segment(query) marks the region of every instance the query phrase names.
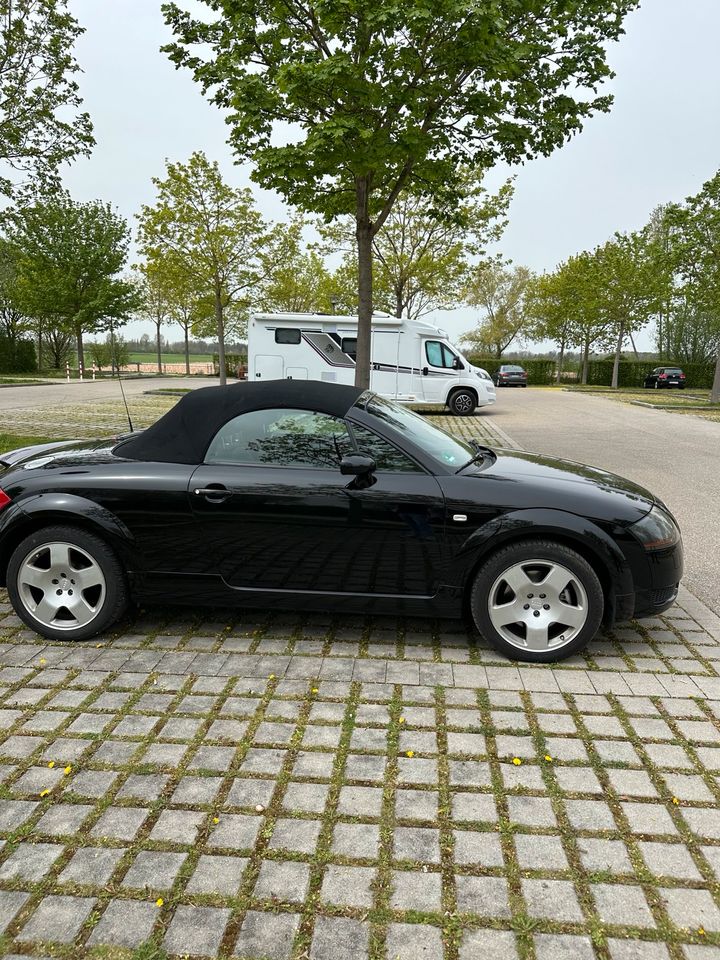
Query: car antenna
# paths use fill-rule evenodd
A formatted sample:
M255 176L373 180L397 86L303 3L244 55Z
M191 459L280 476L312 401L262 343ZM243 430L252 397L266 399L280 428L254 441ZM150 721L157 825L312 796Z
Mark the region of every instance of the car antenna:
M117 369L117 375L121 393L128 421L130 432L133 433L134 429L132 421L120 371L120 366L118 362ZM117 358L115 348L115 341L113 329L111 324L110 328L111 348L111 368L114 373L115 367L115 362Z

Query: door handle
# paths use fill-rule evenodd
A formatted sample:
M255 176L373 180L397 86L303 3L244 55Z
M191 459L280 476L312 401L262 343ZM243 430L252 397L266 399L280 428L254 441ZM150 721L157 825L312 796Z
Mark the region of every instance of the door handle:
M429 371L428 367L424 367L423 369L422 367L422 374L423 376L427 376L429 375Z
M213 502L222 502L233 495L231 491L221 484L216 484L207 487L199 488L194 488L193 493L197 496L203 496Z

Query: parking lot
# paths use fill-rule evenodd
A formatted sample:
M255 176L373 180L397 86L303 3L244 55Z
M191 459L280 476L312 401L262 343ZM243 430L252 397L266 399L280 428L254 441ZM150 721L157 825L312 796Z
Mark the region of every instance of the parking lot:
M152 608L125 622L117 635L77 645L46 643L24 628L2 596L0 619L0 956L80 958L234 957L249 960L435 960L585 960L711 960L720 956L720 618L715 609L684 588L675 607L654 620L618 625L581 655L553 668L510 665L460 623L412 619L246 614L238 611ZM486 440L590 460L638 479L666 498L683 523L694 589L714 559L696 549L693 502L712 510L704 447L692 465L682 444L699 445L685 417L675 439L679 477L656 468L645 480L647 437L669 436L666 424L654 436L642 420L635 440L607 436L609 412L586 397L529 390L500 392L497 411L450 424Z

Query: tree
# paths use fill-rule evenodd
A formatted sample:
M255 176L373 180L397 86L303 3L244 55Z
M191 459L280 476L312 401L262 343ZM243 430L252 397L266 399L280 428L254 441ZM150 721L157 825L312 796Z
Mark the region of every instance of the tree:
M0 236L0 335L5 337L13 350L19 338L32 330L32 319L26 315L22 298L22 288L20 276L20 254L16 246L6 238Z
M0 0L0 171L0 194L12 198L24 173L36 182L56 181L58 166L80 155L88 155L93 144L92 128L88 114L78 110L82 102L74 75L80 70L73 53L74 43L83 30L68 11L66 0Z
M103 202L76 203L63 191L54 195L24 202L8 215L8 235L19 251L19 266L23 279L25 300L29 314L37 318L51 317L71 328L76 339L78 364L84 366L83 334L106 329L109 322L125 322L136 305L134 286L120 276L126 262L130 236L126 221Z
M674 263L678 279L682 287L682 294L715 333L717 345L715 373L711 396L711 402L720 402L720 171L715 176L705 183L698 194L687 198L684 204L672 208L668 215L669 222L673 229L672 242Z
M606 320L608 332L615 337L615 351L611 386L617 389L619 380L619 365L625 340L646 325L652 315L658 311L661 301L661 293L648 249L646 236L641 233L617 234L594 253L598 280L597 293L601 302L601 311Z
M453 308L460 302L472 259L485 258L488 244L498 241L507 223L507 210L513 194L512 181L506 182L496 194L489 195L483 186L481 172L470 170L463 175L462 202L452 199L451 206L441 207L445 197L431 198L406 192L400 196L383 227L373 238L374 305L396 316L417 319L435 310ZM336 276L343 301L352 314L358 310L358 269L353 219L344 216L335 223L322 229L326 251L345 249L343 263Z
M144 206L139 216L139 246L146 259L151 262L170 255L177 268L193 278L200 297L211 302L218 345L221 384L225 382L225 338L228 319L240 323L247 312L247 296L263 280L263 254L269 241L269 230L255 207L250 190L232 188L223 181L217 162L211 163L203 152L195 152L186 164L167 163L165 180L153 178L159 196L154 206Z
M528 292L528 314L530 321L530 335L533 340L553 340L558 348L558 358L556 376L556 382L560 384L562 377L565 353L568 346L572 345L574 332L573 263L572 257L553 272L534 278Z
M484 315L477 329L464 334L463 339L475 349L491 350L498 359L515 339L525 339L529 332L528 289L532 276L528 268L521 266L511 267L494 261L477 267L467 285L465 297L467 303L482 310Z
M263 309L274 312L300 312L325 313L330 311L335 287L333 277L316 251L306 249L303 243L302 231L305 225L303 219L296 217L288 224L280 224L274 232L274 237L264 258L266 278L261 299Z
M162 325L170 319L172 314L171 292L168 288L169 279L166 271L162 270L164 265L162 259L157 259L147 263L137 265L136 269L140 275L138 287L139 305L139 312L141 316L150 320L155 325L158 374L162 374L162 340L161 331Z
M173 2L162 7L177 40L165 49L176 64L188 66L204 91L228 114L231 144L239 159L255 161L254 179L266 188L278 190L292 205L330 220L342 214L354 217L358 259L358 331L356 384L368 387L373 296L372 244L405 190L442 200L442 209L452 210L453 198L461 200L461 170L487 169L500 160L513 163L557 149L596 111L609 109L611 97L597 95L597 85L612 74L606 62L607 43L621 36L624 15L637 6L637 0L545 0L404 0L343 0L343 4L293 0L268 0L260 11L254 0L203 0L211 16L197 19ZM275 124L291 124L292 137L272 137Z

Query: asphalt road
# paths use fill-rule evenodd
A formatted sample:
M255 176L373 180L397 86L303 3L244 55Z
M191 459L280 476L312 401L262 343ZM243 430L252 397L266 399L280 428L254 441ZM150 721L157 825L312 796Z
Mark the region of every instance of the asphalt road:
M652 410L600 397L553 390L506 388L498 391L498 402L489 414L523 449L588 463L618 473L648 488L665 501L680 523L684 540L686 567L685 584L720 613L720 424L692 416Z
M76 404L84 400L94 401L120 398L120 389L117 380L103 380L94 381L62 380L41 385L32 386L0 387L0 414L5 410ZM145 391L164 387L181 388L193 388L218 384L218 379L210 377L167 378L153 377L123 380L123 387L127 396L141 395Z

